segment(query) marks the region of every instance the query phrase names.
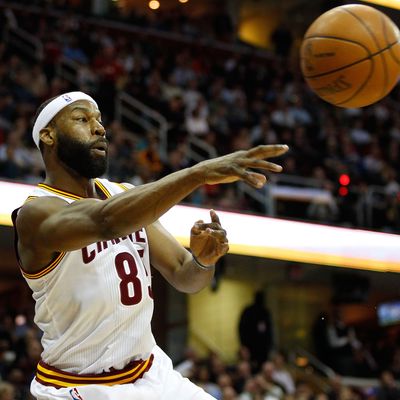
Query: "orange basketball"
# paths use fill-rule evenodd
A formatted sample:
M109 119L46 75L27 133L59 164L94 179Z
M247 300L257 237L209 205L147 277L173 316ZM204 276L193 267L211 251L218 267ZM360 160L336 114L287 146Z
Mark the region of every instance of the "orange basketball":
M354 108L366 106L374 103L386 96L393 88L397 82L400 74L400 31L391 19L381 12L370 6L351 4L334 8L323 14L314 21L305 34L301 47L300 53L302 73L309 87L320 97L326 101L337 106L348 108Z

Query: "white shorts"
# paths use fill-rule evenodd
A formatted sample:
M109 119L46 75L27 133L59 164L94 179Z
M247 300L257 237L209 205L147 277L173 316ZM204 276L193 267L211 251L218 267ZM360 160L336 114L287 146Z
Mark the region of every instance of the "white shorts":
M31 394L38 400L148 400L215 400L215 398L208 394L201 388L190 382L187 378L183 378L177 371L174 371L171 359L157 346L153 350L154 358L152 366L143 376L134 383L110 386L98 385L93 384L59 389L49 386L42 385L34 378L31 384Z

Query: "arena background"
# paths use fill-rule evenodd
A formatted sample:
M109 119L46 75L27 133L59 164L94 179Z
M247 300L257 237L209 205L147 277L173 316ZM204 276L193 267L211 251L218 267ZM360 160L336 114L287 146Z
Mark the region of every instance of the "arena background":
M252 301L255 292L262 289L273 320L275 348L288 354L288 367L298 384L307 382L314 392L308 398L332 391L332 369L318 358L313 330L321 314L340 306L346 324L355 328L359 339L378 364L364 376L346 377L343 384L351 390L353 398L375 398L381 371L389 370L400 379L398 360L400 315L385 324L378 317L378 311L384 303L395 307L400 299L398 273L400 266L399 237L400 217L399 150L400 144L399 87L378 104L362 110L338 110L320 101L307 89L299 74L298 51L302 36L310 23L324 11L347 2L340 1L264 0L160 0L158 4L142 0L38 1L0 2L2 36L0 47L0 178L4 183L35 184L42 179L42 166L28 137L33 112L42 99L69 89L83 89L98 98L114 145L109 177L137 183L145 182L206 158L259 143L287 142L293 150L282 160L285 170L281 177L270 177L272 184L264 191L251 190L239 184L231 185L232 189L208 187L189 197L183 204L202 210L210 208L242 216L256 215L268 219L260 220L267 247L269 237L287 235L288 244L282 239L280 253L240 251L256 226L236 224L230 228L245 231L219 266L212 286L198 294L189 296L177 293L154 271L155 314L153 324L158 342L177 363L185 359L188 346L193 347L200 357L208 358L211 352L232 368L238 361L239 341L238 323L241 313ZM0 305L1 377L15 386L17 399L29 398L26 389L38 355L28 351L25 334L32 325L33 305L30 293L18 270L13 252L13 233L6 210L22 201L10 186L0 186ZM337 225L355 234L355 254L362 259L363 243L357 236L361 229L381 233L382 243L373 248L371 259L353 265L344 258L328 262L325 254L306 259L293 256L290 247L297 237L290 234L300 220L334 230ZM345 246L338 234L324 244L339 254ZM392 7L376 6L399 24L400 12ZM280 222L293 221L293 225L274 225L268 217ZM261 120L265 115L268 120L265 134ZM180 96L187 100L183 105L173 102ZM312 243L299 249L304 252L311 251ZM188 238L177 235L184 245ZM306 398L296 391L295 398Z

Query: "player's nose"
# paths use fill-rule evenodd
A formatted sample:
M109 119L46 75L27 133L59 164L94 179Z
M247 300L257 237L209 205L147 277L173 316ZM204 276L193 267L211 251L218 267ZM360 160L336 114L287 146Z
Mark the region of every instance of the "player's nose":
M100 122L96 120L92 126L92 133L97 136L103 136L103 138L106 134L106 131L104 127Z

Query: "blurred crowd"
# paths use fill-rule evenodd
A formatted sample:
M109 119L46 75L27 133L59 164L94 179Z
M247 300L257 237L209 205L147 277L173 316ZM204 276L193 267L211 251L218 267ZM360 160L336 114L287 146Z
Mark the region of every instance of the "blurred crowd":
M232 362L226 362L218 354L211 352L205 356L201 356L192 348L186 348L183 358L175 361L175 369L204 389L218 400L398 400L400 396L400 389L395 379L400 379L400 349L397 337L395 345L397 350L392 354L392 363L376 372L375 378L380 376L379 380L370 381L361 386L344 380L340 375L326 376L292 356L287 357L283 352L274 350L263 360L253 358L247 348L243 346L238 350L237 358ZM0 316L0 400L33 400L29 390L30 383L35 374L42 349L40 342L40 332L35 326L29 313L2 312ZM381 356L386 355L393 349L381 348Z
M143 2L143 7L127 6L120 5L117 1L111 2L97 2L98 6L94 6L94 2L74 0L19 0L18 5L38 7L50 11L66 14L72 13L88 17L105 17L109 20L117 22L121 22L136 27L172 34L182 35L189 39L220 41L230 43L237 42L237 38L234 31L234 25L229 15L226 11L224 2L214 2L214 4L207 4L207 8L212 8L211 12L203 13L198 13L189 16L185 10L185 5L177 3L177 7L164 7L164 3L156 12L151 13L147 12L146 2Z
M59 18L45 12L33 16L28 12L6 10L2 16L2 26L19 26L43 43L43 57L38 60L32 59L8 43L5 28L0 47L0 177L34 183L43 179L43 168L40 155L33 147L30 133L33 113L43 100L65 91L79 89L93 95L99 104L108 132L111 160L108 177L115 180L139 183L151 181L193 163L189 150L189 138L196 137L220 154L247 148L262 143L287 143L291 151L282 161L285 176L272 178L279 185L282 178L292 186L298 177L308 178L314 188L322 189L331 196L331 201L323 204L283 201L277 203L277 215L350 226L359 226L395 232L399 227L400 195L399 172L400 120L399 116L400 90L397 86L387 98L375 105L362 109L342 109L328 105L311 93L301 76L289 28L282 24L272 35L275 51L254 55L238 53L174 41L166 42L162 36L137 35L96 25L72 14ZM167 156L163 157L159 150L159 138L156 131L144 132L125 121L116 120L115 99L119 92L125 92L162 114L168 120L168 143ZM234 210L243 209L251 212L268 213L268 207L245 195L238 195L237 187L221 185L202 187L187 200L196 204ZM73 61L76 69L73 81L65 79L59 68L64 59Z
M289 362L284 354L278 351L272 353L270 357L257 368L253 368L252 363L245 348L240 348L238 360L233 364L224 363L218 355L213 353L204 358L199 357L193 349L188 349L186 357L181 363L177 364L175 368L198 384L207 392L219 400L355 400L400 399L400 388L396 382L393 372L386 370L381 373L379 381L375 384L367 384L362 387L343 382L342 376L334 375L329 378L323 378L314 372L312 368L301 368L294 362Z

